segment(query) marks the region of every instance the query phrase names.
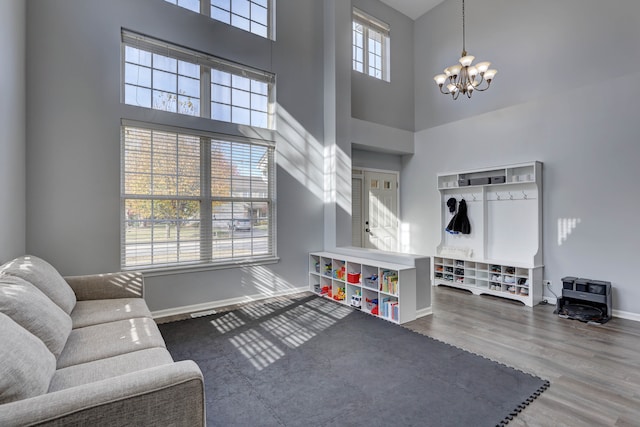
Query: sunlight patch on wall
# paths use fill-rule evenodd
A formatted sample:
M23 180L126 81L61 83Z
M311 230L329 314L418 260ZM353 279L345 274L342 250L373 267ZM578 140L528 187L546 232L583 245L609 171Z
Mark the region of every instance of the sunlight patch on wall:
M350 156L345 153L342 149L338 148L336 151L336 158L337 174L336 178L337 182L337 194L336 194L338 206L344 210L348 215L352 215L351 190L352 192L351 179L351 173L352 165Z
M337 167L336 156L336 145L332 143L332 145L324 147L324 177L323 181L324 189L324 195L323 199L325 204L335 203L337 199L336 190L336 185L335 172Z
M411 224L402 222L400 224L400 252L405 253L412 253L411 246Z
M324 204L330 204L335 203L346 212L350 215L352 211L351 198L351 160L349 156L335 144L324 147Z
M277 105L276 112L276 124L277 130L273 131L262 130L246 126L239 126L240 131L246 136L257 139L270 140L275 137L276 143L276 161L278 166L288 173L318 198L322 198L323 192L323 174L324 148L320 142L316 139L285 109L281 105Z
M581 221L581 218L558 218L558 246L560 246L567 240L569 236Z
M297 288L264 266L252 266L240 268L243 274L241 281L244 286L251 286L255 288L261 296L276 296L276 294L290 291Z

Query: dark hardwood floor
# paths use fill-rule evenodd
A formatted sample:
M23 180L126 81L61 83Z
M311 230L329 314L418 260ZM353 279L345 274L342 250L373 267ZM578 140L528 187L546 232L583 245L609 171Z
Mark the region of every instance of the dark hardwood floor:
M517 426L640 426L640 322L614 318L604 325L590 325L575 320L563 319L553 314L554 306L542 305L530 308L514 301L488 296L476 296L461 290L437 286L433 291L433 314L405 324L408 328L550 381L551 386L508 425Z

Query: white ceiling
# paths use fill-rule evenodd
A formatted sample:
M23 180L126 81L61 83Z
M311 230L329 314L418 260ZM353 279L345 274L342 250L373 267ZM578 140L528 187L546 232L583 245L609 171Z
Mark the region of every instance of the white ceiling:
M380 0L383 2L414 20L421 16L429 10L443 2L445 0Z

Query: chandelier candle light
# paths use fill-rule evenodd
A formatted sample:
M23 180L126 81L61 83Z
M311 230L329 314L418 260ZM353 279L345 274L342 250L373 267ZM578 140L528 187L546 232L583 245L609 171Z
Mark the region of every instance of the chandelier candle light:
M480 62L475 65L471 65L475 57L467 54L465 46L465 2L462 0L462 17L463 45L462 54L459 63L446 68L443 74L436 75L434 79L442 94L449 95L455 100L459 97L460 93L464 94L470 99L474 91L484 91L488 89L497 71L496 69L489 69L491 62ZM446 91L442 89L446 82Z

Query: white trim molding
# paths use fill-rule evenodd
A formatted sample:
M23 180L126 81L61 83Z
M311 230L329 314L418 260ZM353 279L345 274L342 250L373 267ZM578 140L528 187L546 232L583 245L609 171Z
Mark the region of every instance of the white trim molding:
M308 287L292 288L280 291L250 295L239 297L185 306L177 307L154 311L151 312L153 319L159 319L169 317L202 312L203 311L208 311L227 306L261 300L269 298L305 292L309 291Z

